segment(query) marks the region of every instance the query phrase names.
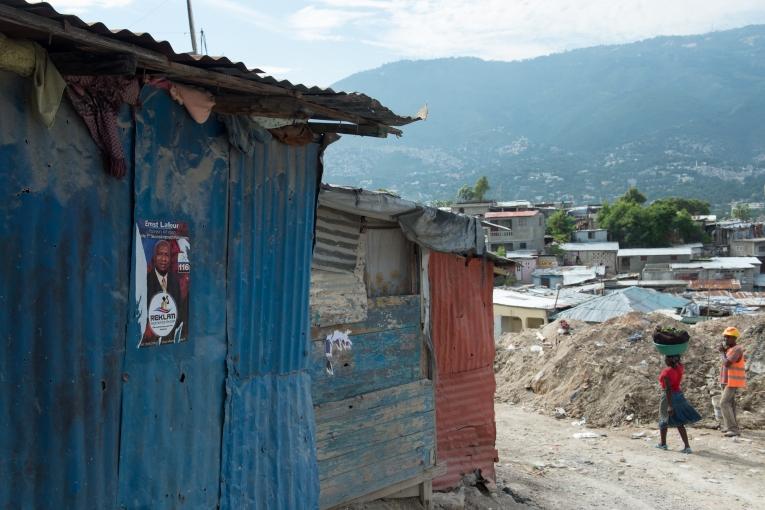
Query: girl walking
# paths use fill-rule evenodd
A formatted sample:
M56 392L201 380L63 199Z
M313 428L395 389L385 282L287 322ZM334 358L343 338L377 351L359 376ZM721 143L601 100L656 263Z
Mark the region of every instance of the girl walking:
M665 357L666 368L662 370L659 376L659 382L662 389L662 398L660 403L659 424L661 442L656 447L667 451L666 437L668 428L673 427L677 428L684 445L682 453L688 454L692 453L689 443L685 426L699 421L702 417L685 398L681 389L681 383L684 373L684 366L679 355L670 355Z

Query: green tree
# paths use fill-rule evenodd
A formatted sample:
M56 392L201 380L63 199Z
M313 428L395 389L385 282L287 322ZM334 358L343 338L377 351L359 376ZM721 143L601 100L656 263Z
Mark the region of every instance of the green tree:
M752 215L751 210L748 204L744 203L740 203L735 205L732 211L732 214L734 218L744 221L748 221L752 219Z
M605 203L598 216L599 226L608 230L611 237L625 247L654 247L667 246L673 243L696 242L703 239L703 230L692 220L691 213L684 207L689 207L697 211L704 210L704 202L693 199L666 199L658 200L646 206L639 199L645 196L633 187L628 192L612 204Z
M476 182L473 188L474 199L480 201L484 200L486 194L490 188L489 182L486 176L481 176Z
M495 253L499 256L501 257L505 257L506 255L506 250L504 246L505 245L500 245L497 249Z
M638 204L644 204L647 200L646 196L639 191L636 187L630 187L628 190L620 199L633 203Z
M557 210L547 219L547 231L557 242L562 243L568 242L571 240L571 236L575 229L575 220L564 211L562 210Z
M465 202L474 200L474 192L473 188L469 187L468 185L464 185L458 190L457 195L458 201Z
M433 207L439 208L442 207L447 207L452 205L454 201L450 200L434 200L429 204Z
M481 176L476 182L472 188L466 184L465 184L460 187L457 193L457 198L459 202L478 201L483 201L487 192L490 188L489 182L486 176Z
M710 214L710 204L707 202L702 200L691 198L671 197L655 200L654 203L667 203L677 210L686 210L691 216L698 215L706 215Z

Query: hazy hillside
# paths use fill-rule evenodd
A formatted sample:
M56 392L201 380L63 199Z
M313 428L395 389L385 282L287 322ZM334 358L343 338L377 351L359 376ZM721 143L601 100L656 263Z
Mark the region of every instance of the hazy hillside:
M663 37L626 45L590 48L519 62L488 62L472 58L398 62L351 76L332 86L339 90L367 92L400 113L415 113L424 102L429 104L430 118L406 128L402 139L345 139L328 149L326 181L398 190L404 197L421 200L451 198L462 183L472 183L481 174L488 175L495 195L504 198L573 199L577 201L600 201L620 194L630 184L636 184L652 198L669 194L700 196L719 204L737 198L762 200L765 181L765 25L689 37Z

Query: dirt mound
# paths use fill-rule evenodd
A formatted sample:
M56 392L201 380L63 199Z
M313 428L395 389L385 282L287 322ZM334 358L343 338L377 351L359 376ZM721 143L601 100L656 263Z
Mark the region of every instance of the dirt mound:
M745 427L765 428L765 313L706 321L690 327L663 315L633 313L595 325L570 323L573 329L570 335L559 335L557 321L539 331L543 339L534 331L505 336L498 341L495 363L498 401L522 404L544 413L585 420L591 426L609 426L629 424L648 424L656 421L660 394L657 377L664 365L662 356L654 350L651 334L657 325L688 329L691 337L690 348L683 358L686 370L683 386L686 396L704 417L707 424L714 424L713 396L718 395L719 354L717 350L723 328L734 324L743 332L741 341L747 356L748 387L738 399L739 421Z

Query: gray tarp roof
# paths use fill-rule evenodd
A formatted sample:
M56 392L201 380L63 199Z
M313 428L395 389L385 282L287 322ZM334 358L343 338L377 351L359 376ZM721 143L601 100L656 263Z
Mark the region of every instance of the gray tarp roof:
M319 200L320 205L349 213L398 223L406 236L410 241L435 251L470 256L479 256L491 258L497 262L508 262L508 260L489 253L485 248L484 235L480 219L462 214L456 214L406 200L386 192L371 191L355 188L322 184Z
M588 322L600 323L612 318L632 312L639 312L648 313L659 310L680 308L688 304L689 300L676 296L641 287L629 287L587 302L557 314L556 318L573 319Z

